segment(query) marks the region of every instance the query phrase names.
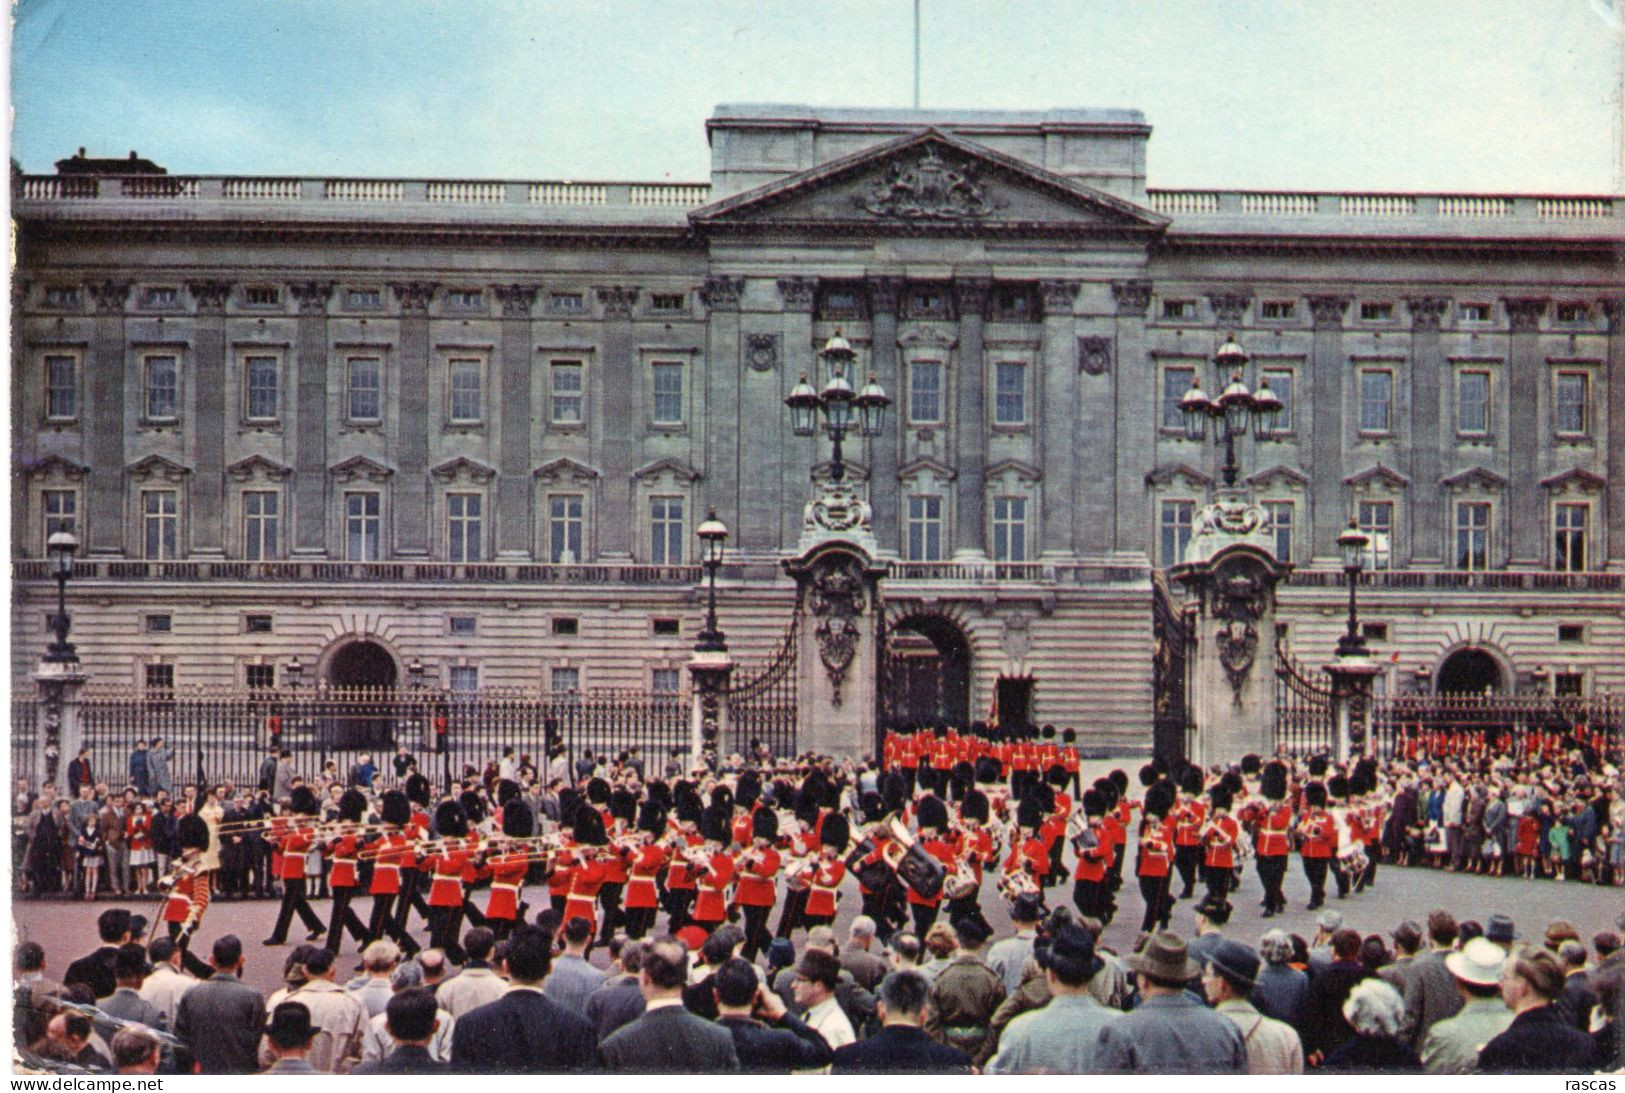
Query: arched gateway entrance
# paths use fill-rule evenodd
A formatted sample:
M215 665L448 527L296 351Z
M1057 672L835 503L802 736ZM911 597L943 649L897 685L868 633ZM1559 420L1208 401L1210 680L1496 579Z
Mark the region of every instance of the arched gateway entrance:
M1503 680L1500 666L1492 655L1482 649L1462 648L1445 659L1439 670L1437 680L1437 691L1441 694L1467 694L1476 695L1488 692L1497 693L1503 691Z
M327 665L326 677L334 707L319 730L325 749L386 749L392 746L394 731L392 693L397 683L398 671L393 655L380 644L369 640L357 640L334 651Z
M963 631L952 621L940 615L916 615L903 618L892 626L886 642L885 720L893 724L928 724L940 721L957 726L967 725L970 719L971 651Z

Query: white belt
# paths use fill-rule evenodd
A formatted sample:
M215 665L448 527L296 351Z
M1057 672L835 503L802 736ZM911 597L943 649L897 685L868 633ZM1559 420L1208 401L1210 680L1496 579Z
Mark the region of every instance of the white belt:
M490 887L494 890L499 889L518 892L522 887L522 885L509 883L501 883L493 882Z

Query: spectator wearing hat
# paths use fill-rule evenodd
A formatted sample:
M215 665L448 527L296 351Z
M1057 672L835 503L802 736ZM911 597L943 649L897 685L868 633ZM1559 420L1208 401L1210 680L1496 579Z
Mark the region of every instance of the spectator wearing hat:
M988 951L986 962L1002 979L1007 994L1016 992L1022 980L1024 966L1033 953L1039 922L1043 914L1041 901L1029 895L1020 895L1013 901L1010 914L1016 928L1016 934L995 943Z
M1210 891L1193 908L1195 920L1195 935L1188 945L1188 955L1199 967L1204 966L1215 949L1225 940L1220 931L1228 924L1233 910L1232 905L1222 896Z
M1497 913L1491 915L1484 928L1484 938L1500 946L1509 956L1518 937L1514 921L1507 915Z
M1430 1029L1438 1022L1457 1014L1463 1006L1463 997L1445 961L1455 949L1459 931L1456 919L1448 910L1435 909L1427 916L1428 947L1417 954L1409 969L1404 989L1407 1037L1413 1048L1420 1050Z
M1354 985L1367 978L1374 978L1359 960L1362 939L1358 931L1342 927L1332 934L1331 945L1334 959L1325 971L1311 978L1308 1002L1302 1030L1305 1050L1311 1064L1318 1064L1317 1054L1322 1059L1355 1034L1344 1015L1344 1005Z
M283 1000L299 1002L305 1007L307 1018L315 1030L313 1040L307 1047L308 1061L317 1073L346 1074L360 1060L368 1019L366 1007L349 992L344 991L334 980L334 953L325 947L311 946L306 952L302 965L307 978L303 984L287 994ZM260 1047L259 1062L268 1066L276 1057L274 1043L267 1037Z
M1470 941L1460 952L1451 952L1443 959L1464 1002L1457 1015L1437 1021L1425 1035L1420 1054L1425 1072L1432 1074L1465 1074L1474 1071L1482 1047L1506 1029L1514 1016L1501 999L1499 980L1506 954L1498 947L1481 938Z
M971 1059L963 1052L935 1041L921 1029L931 984L916 970L900 970L888 976L880 985L879 1013L883 1028L878 1034L862 1042L850 1043L834 1051L832 1072L836 1074L869 1073L967 1073L971 1068Z
M1501 967L1499 980L1501 997L1515 1015L1508 1027L1486 1044L1478 1059L1478 1071L1486 1073L1584 1073L1594 1070L1597 1062L1594 1040L1566 1022L1553 1004L1562 991L1564 978L1559 960L1547 951L1525 947L1510 953Z
M803 1011L805 1022L825 1040L833 1051L856 1041L855 1030L835 997L841 970L839 960L829 952L808 948L796 966L792 986L795 1003Z
M986 1066L989 1074L1084 1073L1093 1071L1100 1030L1121 1015L1101 1005L1090 992L1090 983L1105 963L1096 953L1093 936L1083 927L1068 923L1038 949L1036 955L1050 994L1050 1001L1041 1008L1018 1015L1000 1035L998 1051Z
M1415 1051L1402 1040L1404 1010L1403 999L1391 985L1374 976L1354 984L1342 1006L1342 1016L1354 1033L1326 1056L1323 1066L1324 1071L1346 1073L1421 1073L1422 1064Z
M980 956L988 934L976 918L960 918L954 929L957 947L953 959L936 977L930 993L931 1006L924 1028L932 1038L964 1052L980 1067L991 1056L994 1045L989 1030L992 1017L1006 994L1004 981Z
M1253 1074L1298 1074L1303 1072L1303 1051L1298 1033L1285 1022L1264 1016L1248 999L1256 987L1261 963L1259 956L1248 946L1234 940L1221 940L1212 950L1206 961L1202 982L1205 996L1215 1010L1235 1023L1242 1036L1246 1048L1249 1072Z
M1263 963L1257 975L1250 1000L1261 1014L1298 1028L1306 1011L1309 989L1308 975L1303 971L1291 966L1294 948L1291 936L1279 928L1267 931L1261 939L1259 950Z
M265 1035L272 1061L262 1073L278 1075L298 1074L307 1075L322 1073L307 1060L317 1030L312 1022L309 1008L300 1002L283 1002L276 1007L265 1029Z
M1095 1058L1096 1069L1111 1073L1246 1073L1248 1065L1246 1049L1239 1031L1233 1021L1214 1012L1184 988L1202 970L1189 959L1185 942L1172 932L1153 934L1142 951L1124 959L1136 976L1142 1000L1137 1009L1103 1027Z

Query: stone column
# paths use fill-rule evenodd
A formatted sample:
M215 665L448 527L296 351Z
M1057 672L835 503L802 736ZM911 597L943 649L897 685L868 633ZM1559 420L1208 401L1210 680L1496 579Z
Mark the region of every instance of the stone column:
M1508 363L1509 430L1508 451L1512 473L1507 493L1507 512L1501 516L1509 530L1507 562L1512 567L1541 567L1547 522L1539 470L1542 438L1550 435L1550 430L1541 428L1540 407L1547 403L1541 396L1546 368L1540 352L1539 323L1549 301L1542 298L1504 298L1510 324Z
M1154 286L1148 280L1114 282L1111 287L1118 308L1115 353L1108 351L1106 368L1116 372L1112 388L1115 394L1115 528L1114 549L1121 560L1149 564L1153 529L1149 495L1143 483L1155 464L1155 446L1159 417L1157 379L1146 346L1146 318Z
M1075 281L1046 281L1039 283L1042 316L1038 382L1042 384L1036 428L1041 463L1044 473L1040 511L1040 555L1050 559L1069 559L1088 539L1091 507L1110 504L1110 471L1091 468L1091 463L1102 458L1110 460L1110 446L1095 448L1099 438L1085 435L1101 426L1098 416L1111 414L1109 397L1091 407L1085 397L1080 408L1078 362L1074 356L1074 303L1080 283ZM1076 475L1083 469L1099 470L1104 482L1078 489ZM1107 541L1111 533L1109 509L1093 514ZM1083 381L1085 389L1098 396L1094 383Z
M741 462L739 448L741 425L737 396L740 379L740 299L744 284L743 277L707 276L699 296L707 310L707 347L705 373L704 476L703 492L706 505L716 509L728 524L738 527L742 515L740 489ZM783 443L776 435L771 442Z
M789 428L788 412L780 403L772 419L777 424L773 443L780 446L783 508L781 516L782 535L777 545L780 550L790 550L801 535L802 513L813 494L811 468L832 459L832 445L824 434L821 417L814 439L796 438ZM781 401L805 372L815 390L821 390L825 381L817 347L813 343L813 323L817 284L816 278L790 277L776 281L783 308L781 320L782 372ZM739 420L741 477L748 478L750 421ZM845 450L855 455L857 442L849 431Z
M37 690L35 748L32 769L26 772L37 788L51 782L62 792L66 792L67 760L76 757L84 739L79 695L88 678L76 661L68 664L41 662L34 674ZM25 772L14 771L14 777Z
M124 490L127 352L124 309L130 286L128 282L106 281L89 286L96 313L89 356L85 370L86 418L85 441L90 473L86 479L88 536L87 555L119 555L125 553ZM130 411L139 417L139 406Z
M732 742L728 739L728 705L726 697L733 666L730 654L726 651L694 650L687 666L691 677L690 769L702 761L712 769L717 769L719 757L729 754Z
M1307 299L1313 316L1314 329L1311 356L1311 453L1312 559L1316 562L1337 558L1336 537L1346 525L1343 456L1344 444L1343 381L1348 362L1342 347L1342 320L1350 298L1335 296L1312 296Z
M1625 297L1611 297L1600 301L1607 320L1606 401L1600 414L1607 450L1605 499L1607 538L1607 569L1615 571L1625 569Z
M1449 298L1425 296L1406 299L1412 323L1410 382L1411 415L1410 444L1412 489L1406 523L1409 530L1408 559L1413 566L1438 568L1443 566L1442 547L1444 542L1437 500L1441 477L1442 441L1440 431L1441 389L1451 376L1443 356L1440 340L1440 320L1450 304Z
M954 297L959 318L958 351L954 418L956 487L954 557L975 559L987 557L987 538L985 532L985 474L988 430L985 394L988 382L984 349L985 313L992 285L988 278L964 277L954 280Z
M400 382L397 403L400 435L395 438L399 474L390 500L394 518L393 557L427 558L431 539L428 488L429 445L428 431L439 418L429 412L429 364L430 350L428 309L437 285L430 282L409 282L391 286L401 307L399 361Z
M1373 744L1370 737L1370 701L1374 678L1382 672L1381 667L1368 656L1340 656L1323 668L1331 678L1332 700L1336 738L1334 744L1336 762L1349 763L1371 753Z
M203 281L187 285L197 305L195 341L195 424L193 430L196 472L190 489L191 553L205 557L223 557L226 506L224 502L224 456L228 411L225 405L226 377L225 304L232 285L222 281Z
M1198 730L1193 761L1205 766L1247 753L1266 754L1272 750L1276 675L1275 630L1277 583L1286 572L1260 544L1247 543L1223 548L1209 558L1177 567L1173 575L1200 595L1201 610L1196 625L1190 700Z
M326 309L333 286L331 282L310 282L290 284L290 290L298 305L295 357L296 424L294 434L294 473L292 485L293 556L324 556L326 552L326 514L328 402L328 347Z
M773 559L795 533L785 527L791 504L805 501L805 490L799 487L799 460L787 458L786 443L789 439L783 399L794 379L775 366L760 371L754 362L741 368L737 293L742 289L742 279L736 283L733 320L732 354L726 362L729 386L718 392L719 404L733 418L737 436L734 454L739 485L735 522L739 529L738 548L748 556ZM788 303L795 296L795 314L783 316L778 342L810 342L811 289L786 294L781 281L781 297Z
M530 443L533 402L533 354L530 317L538 292L537 285L513 284L497 286L495 291L502 308L498 367L494 370L501 379L491 392L499 416L500 442L496 522L498 559L524 560L530 557L535 518L530 508L532 459Z
M907 417L903 403L905 393L898 361L898 304L904 281L900 277L869 277L868 286L871 309L872 352L871 367L880 385L895 400L888 413L883 434L871 442L872 459L869 492L875 538L885 551L900 552L900 539L902 492L897 476ZM855 379L854 384L861 390L862 383Z
M798 704L797 747L838 758L853 757L875 749L879 640L883 609L878 585L883 569L875 565L866 551L848 542L821 542L783 565L798 584L798 609L804 613L798 628L796 661Z
M642 409L647 401L639 395L648 381L638 373L632 330L632 310L640 291L637 287L614 286L597 289L604 312L602 328L603 416L604 428L601 443L605 487L602 493L603 512L597 522L599 543L603 560L629 560L632 556L634 517L632 509L633 476L641 451Z

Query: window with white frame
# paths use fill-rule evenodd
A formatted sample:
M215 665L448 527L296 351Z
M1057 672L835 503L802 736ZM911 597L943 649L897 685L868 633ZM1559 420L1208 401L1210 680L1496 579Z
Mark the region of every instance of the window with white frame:
M681 669L675 668L653 668L651 674L651 689L654 694L669 697L679 694L681 686Z
M1466 369L1456 372L1456 430L1459 435L1470 436L1482 436L1490 431L1490 404L1491 376L1487 370Z
M1287 368L1264 369L1261 374L1264 381L1267 381L1270 391L1280 400L1281 408L1268 435L1287 434L1294 432L1295 392L1295 370Z
M576 564L584 559L583 544L585 497L580 494L554 494L549 497L548 556L550 562L556 564Z
M382 290L375 288L352 288L345 291L345 308L352 310L380 310L383 306L383 299Z
M485 302L483 291L478 289L453 289L446 292L445 299L445 305L448 310L473 311L484 310Z
M992 499L992 533L991 556L995 562L1025 562L1027 557L1028 498L1024 497L999 496Z
M281 303L280 290L277 286L261 285L252 285L246 287L244 291L244 304L248 307L272 307L277 306Z
M483 560L482 548L483 538L483 494L455 492L447 494L448 540L448 560L455 563L473 563Z
M995 364L995 406L994 423L1002 425L1020 425L1026 422L1025 396L1026 380L1026 367L1024 363L1013 361L1000 361Z
M1590 511L1590 504L1582 502L1563 502L1553 505L1554 544L1553 549L1553 569L1560 572L1580 572L1586 570L1586 541Z
M349 357L347 363L347 416L353 422L376 422L381 420L382 390L381 359L375 356Z
M1359 505L1357 520L1359 530L1367 536L1368 543L1364 550L1364 567L1373 570L1385 570L1391 568L1394 525L1394 504L1390 501L1362 501Z
M170 421L177 417L179 402L179 381L178 358L171 354L147 355L144 359L144 417L150 421Z
M1392 390L1393 372L1388 369L1362 369L1359 375L1360 383L1360 432L1370 434L1386 434L1391 431L1392 417Z
M53 285L45 289L44 299L46 307L57 308L70 308L79 307L81 302L79 286Z
M1180 406L1181 401L1192 385L1196 372L1195 367L1181 366L1168 366L1163 369L1160 426L1169 429L1183 429L1184 421Z
M1554 309L1554 321L1560 324L1570 325L1585 323L1589 318L1589 306L1582 302L1559 302Z
M479 687L478 667L471 665L451 665L448 669L448 680L449 690L454 694L460 694L467 695L477 691Z
M1260 319L1268 321L1283 321L1293 319L1295 312L1295 301L1287 300L1265 300L1260 303Z
M935 360L914 360L909 363L909 419L911 423L920 424L937 423L943 421L943 363Z
M78 392L77 383L78 361L76 356L69 354L50 354L44 358L46 388L45 393L46 419L54 421L76 420L78 416Z
M1188 320L1196 318L1196 301L1187 299L1183 300L1168 299L1163 301L1162 313L1163 319L1173 319Z
M586 311L586 302L584 294L579 292L554 292L549 294L547 302L549 311L567 313L580 313Z
M1164 567L1170 567L1180 562L1192 536L1195 502L1191 500L1174 499L1161 501L1159 515L1159 534L1160 564Z
M658 565L682 565L684 557L685 529L685 499L681 497L667 496L650 497L650 563Z
M481 359L457 357L449 359L449 421L454 424L478 424L482 419L482 392L484 363Z
M141 303L144 308L163 309L179 308L180 304L180 290L174 286L154 286L146 289L141 298Z
M279 359L273 355L256 355L244 357L245 418L255 421L275 420L279 415Z
M1458 501L1455 506L1455 553L1456 569L1479 571L1488 569L1491 549L1491 526L1492 504L1486 501Z
M1590 380L1589 372L1581 371L1559 371L1554 378L1554 431L1561 436L1582 436L1588 434L1590 425L1588 408Z
M42 504L44 541L47 545L52 535L62 531L78 536L77 520L78 495L76 490L64 489L46 489L42 495Z
M1359 317L1362 321L1375 322L1390 321L1393 317L1393 303L1384 301L1363 301L1359 307Z
M359 492L348 492L344 494L345 529L345 556L347 560L367 562L378 561L380 557L381 525L381 494L371 491Z
M244 678L245 684L249 690L272 690L275 685L275 666L266 664L249 664L244 666Z
M1292 562L1292 547L1295 503L1289 499L1279 501L1266 501L1262 504L1268 515L1273 541L1272 545L1277 560L1284 563Z
M568 698L574 698L580 694L580 669L575 667L553 667L550 672L549 684L550 690L555 697Z
M244 539L243 557L248 560L262 560L278 558L280 519L280 494L275 491L245 491L242 496L243 504Z
M658 425L680 425L683 421L683 366L681 362L667 361L656 361L651 364L653 393L651 421Z
M943 497L939 495L914 495L907 498L904 551L906 559L912 561L939 561L943 559Z
M584 367L581 361L561 360L552 362L550 370L551 384L551 421L555 424L579 424L583 422Z
M173 560L179 556L179 496L176 490L148 490L141 493L142 507L144 558L154 560Z

